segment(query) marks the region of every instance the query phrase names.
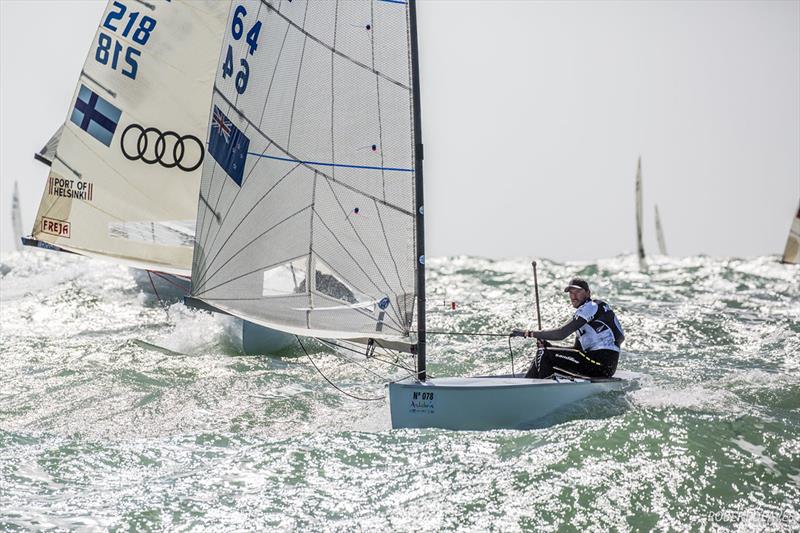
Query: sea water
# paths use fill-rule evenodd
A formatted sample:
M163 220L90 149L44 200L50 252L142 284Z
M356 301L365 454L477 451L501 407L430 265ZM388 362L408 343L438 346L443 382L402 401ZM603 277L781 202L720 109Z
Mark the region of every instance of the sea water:
M556 327L569 319L571 308L562 288L573 275L587 278L594 294L613 305L627 333L618 373L627 380L623 393L595 396L536 423L531 429L472 432L391 429L383 382L402 377L414 360L402 355L388 363L306 340L307 357L298 345L278 357L241 355L229 318L188 309L179 304L164 305L140 292L127 269L87 258L35 251L3 257L10 270L0 281L0 530L355 530L359 531L526 530L798 530L800 516L800 267L779 264L776 257L741 259L652 257L645 272L631 255L589 263L538 261L543 326ZM501 333L536 325L530 261L455 257L431 260L428 269L428 330L452 333ZM433 376L474 375L511 371L508 337L439 335L429 336L429 371ZM510 342L517 371L529 363L534 345L517 337Z

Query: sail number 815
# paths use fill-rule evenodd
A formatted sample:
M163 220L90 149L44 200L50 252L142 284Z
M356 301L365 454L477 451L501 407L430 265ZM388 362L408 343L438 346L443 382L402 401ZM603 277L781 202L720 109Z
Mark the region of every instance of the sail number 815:
M114 34L121 34L121 38L131 38L133 42L142 46L146 45L157 24L155 19L146 15L140 17L141 13L136 11L128 11L127 6L119 1L114 1L111 9L102 24L102 29L110 30L106 32L101 30L98 34L97 48L95 54L95 60L102 65L109 65L113 70L117 70L121 54L124 50L124 61L127 65L127 69L123 67L120 73L135 80L138 69L137 57L141 56L141 51L133 46L126 46L120 38ZM123 22L127 11L127 22ZM123 23L118 25L116 21Z
M244 6L238 5L234 11L231 27L231 34L234 40L239 41L245 34L245 41L248 46L246 52L253 56L258 47L258 39L262 25L262 21L257 21L244 35L244 22L243 18L248 14ZM237 93L241 95L245 92L248 84L249 76L249 65L246 58L240 58L239 62L242 69L235 75L235 85ZM226 57L222 66L222 71L223 79L233 75L234 71L233 56L233 49L232 44L228 45Z

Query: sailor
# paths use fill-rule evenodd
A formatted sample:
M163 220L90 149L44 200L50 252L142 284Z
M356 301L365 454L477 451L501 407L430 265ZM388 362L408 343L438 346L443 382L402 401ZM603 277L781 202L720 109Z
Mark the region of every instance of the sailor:
M603 301L591 298L591 293L588 283L580 278L573 278L563 291L568 293L575 312L571 320L558 329L537 331L525 330L514 330L511 335L537 339L538 348L536 356L525 378L549 378L558 370L590 377L611 377L616 370L621 344L624 339L624 334L620 323L608 304ZM561 341L573 333L577 333L574 348L549 345L549 341Z

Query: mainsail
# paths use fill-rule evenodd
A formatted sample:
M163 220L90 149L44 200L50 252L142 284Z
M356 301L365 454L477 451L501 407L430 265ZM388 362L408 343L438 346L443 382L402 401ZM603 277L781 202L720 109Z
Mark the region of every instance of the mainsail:
M800 263L800 207L798 207L798 211L793 220L790 229L782 259L782 262L787 263L796 264Z
M656 233L659 249L661 255L667 255L667 251L661 222L657 205L655 205L655 223Z
M418 115L412 83L412 39L410 24L412 6L400 0L333 1L329 0L290 1L245 0L232 3L214 86L208 132L208 154L203 166L192 277L192 294L196 301L265 326L300 335L344 339L368 338L412 344L411 324L424 262L417 233L422 210L418 182Z
M187 275L191 267L193 228L202 162L207 157L204 142L208 110L218 53L229 3L215 0L154 0L150 1L110 0L103 15L84 66L63 128L40 154L45 161L53 161L32 233L35 239L74 252L105 257L137 267ZM49 145L58 145L53 155Z
M641 157L639 157L637 165L636 184L635 191L636 189L636 219L637 241L637 252L640 268L644 269L646 266L643 242L643 203L641 161Z

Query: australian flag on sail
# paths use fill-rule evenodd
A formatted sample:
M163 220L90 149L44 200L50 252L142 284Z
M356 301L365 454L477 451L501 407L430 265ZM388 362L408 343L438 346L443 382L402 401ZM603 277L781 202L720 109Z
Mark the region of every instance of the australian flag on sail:
M237 185L241 186L246 158L249 147L249 140L223 113L215 104L212 120L208 151L212 156Z
M105 145L109 147L121 115L122 111L86 87L81 84L78 96L75 102L70 119L75 124L90 135Z

